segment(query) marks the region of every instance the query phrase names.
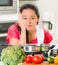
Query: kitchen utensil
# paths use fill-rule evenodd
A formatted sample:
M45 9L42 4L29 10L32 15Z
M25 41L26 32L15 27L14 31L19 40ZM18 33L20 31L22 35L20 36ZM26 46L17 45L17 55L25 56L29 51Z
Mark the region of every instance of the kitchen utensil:
M58 55L58 49L51 49L50 56L54 56Z
M22 49L23 48L27 55L29 55L40 54L41 53L40 50L40 46L39 46L35 44L24 44L26 45L20 45Z

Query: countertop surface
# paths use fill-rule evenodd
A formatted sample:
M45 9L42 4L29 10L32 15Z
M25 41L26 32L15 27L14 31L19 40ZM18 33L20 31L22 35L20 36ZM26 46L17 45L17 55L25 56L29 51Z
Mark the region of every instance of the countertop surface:
M44 62L40 64L32 64L34 63L28 64L24 63L21 65L58 65L58 64L53 63L49 63L45 61L46 62Z
M30 64L23 62L25 63L19 64L17 65L58 65L58 64L53 63L49 63L45 61L44 62L40 64L28 63Z
M40 64L36 64L30 63L29 64L24 62L25 63L21 63L17 65L58 65L58 64L52 63L44 62ZM0 65L3 65L2 61L1 63L0 61Z

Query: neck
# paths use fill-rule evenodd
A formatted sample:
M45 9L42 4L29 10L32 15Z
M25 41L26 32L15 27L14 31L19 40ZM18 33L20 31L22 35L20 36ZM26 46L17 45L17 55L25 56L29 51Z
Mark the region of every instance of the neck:
M36 28L34 29L33 30L28 32L28 34L32 35L32 34L36 32Z
M28 32L28 39L31 40L36 38L36 29L32 29L34 30Z

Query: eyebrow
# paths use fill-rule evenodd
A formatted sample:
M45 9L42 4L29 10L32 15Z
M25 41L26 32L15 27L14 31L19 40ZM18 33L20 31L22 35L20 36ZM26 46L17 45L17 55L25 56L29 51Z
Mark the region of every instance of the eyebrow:
M24 15L23 15L22 17L28 17ZM32 15L31 15L31 17L36 17Z

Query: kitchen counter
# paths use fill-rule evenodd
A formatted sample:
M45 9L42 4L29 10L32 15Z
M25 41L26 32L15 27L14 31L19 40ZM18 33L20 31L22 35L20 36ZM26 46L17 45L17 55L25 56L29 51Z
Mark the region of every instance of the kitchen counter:
M31 64L24 63L21 65L58 65L58 64L52 63L44 62L40 64L35 64L31 63ZM19 63L19 65L20 65L20 64Z
M17 65L58 65L58 64L52 63L44 62L40 64L36 64L30 63L29 64L24 62L25 63L21 63ZM0 61L0 65L3 65L2 61L1 63Z

